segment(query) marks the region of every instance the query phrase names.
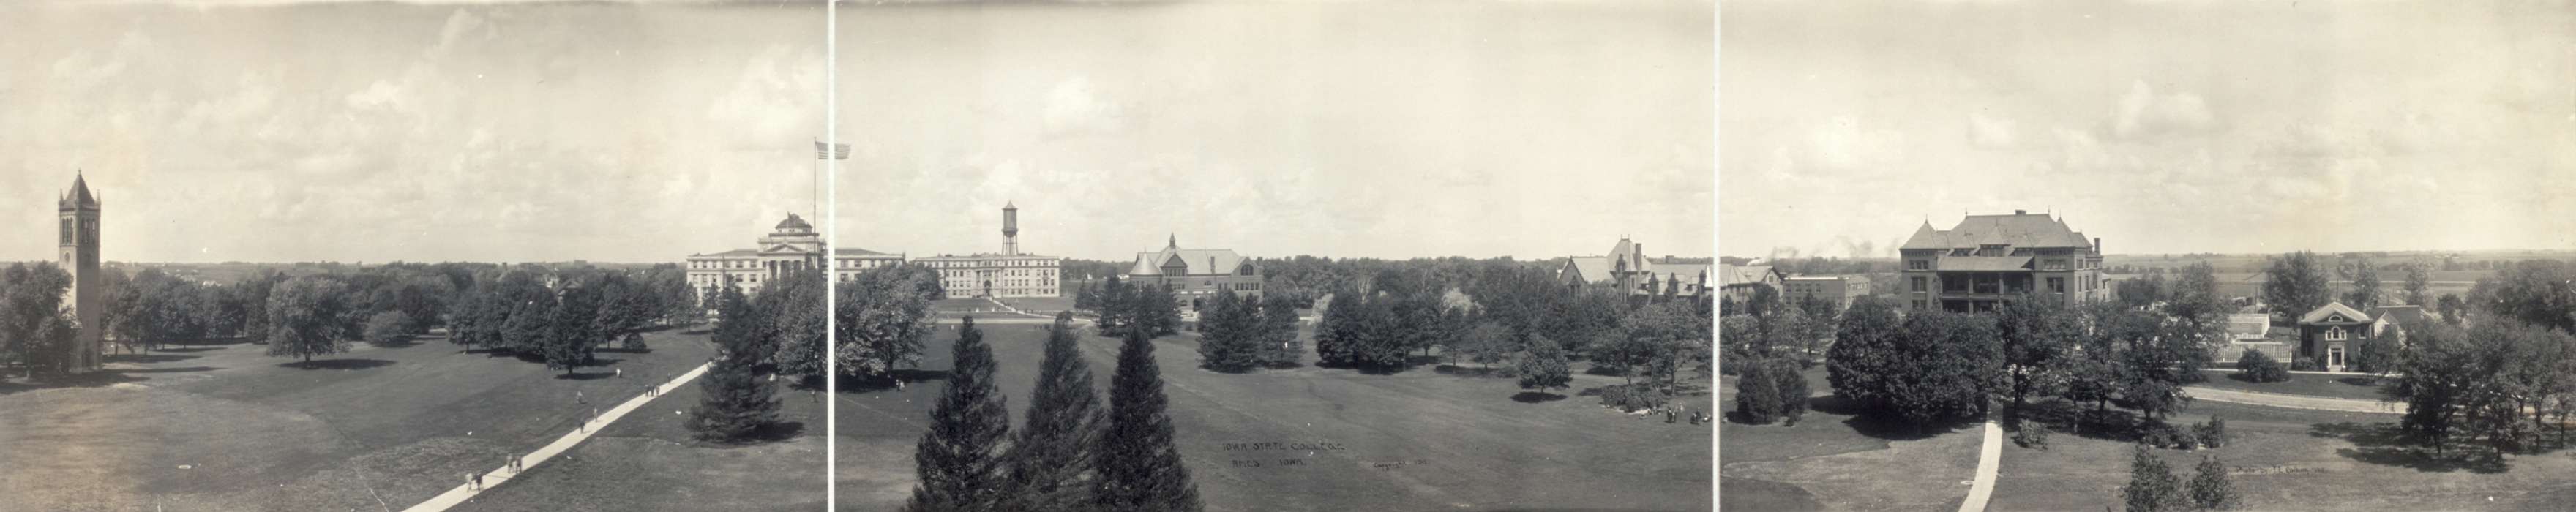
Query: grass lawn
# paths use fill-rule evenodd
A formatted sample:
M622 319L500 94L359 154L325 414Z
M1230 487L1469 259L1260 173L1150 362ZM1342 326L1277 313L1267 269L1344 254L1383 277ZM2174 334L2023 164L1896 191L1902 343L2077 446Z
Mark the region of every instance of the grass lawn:
M528 451L573 428L590 409L639 393L649 378L666 379L705 361L713 353L700 336L664 331L646 335L654 350L644 353L601 352L602 367L584 368L576 379L523 360L461 351L436 337L393 348L357 344L353 352L320 358L309 366L264 355L265 345L237 344L180 347L146 355L111 355L109 369L69 384L0 384L0 465L0 492L12 507L34 510L319 510L403 508L463 482L464 473L497 467L508 453ZM624 368L627 379L604 378L612 368ZM772 479L793 469L762 467ZM553 467L551 463L530 469L533 478ZM577 392L591 405L574 404Z
M1428 367L1383 376L1314 366L1226 375L1198 368L1194 335L1157 339L1155 355L1167 388L1178 447L1209 510L1385 510L1578 508L1641 510L1709 510L1710 436L1706 428L1623 414L1600 407L1592 397L1518 401L1521 391L1509 380L1440 372ZM841 507L846 510L891 510L902 505L915 481L912 455L946 371L955 330L945 325L935 336L913 384L902 389L864 389L842 392L839 413ZM1043 332L1037 325L982 325L1001 363L997 378L1019 423L1042 352ZM1118 343L1108 338L1085 337L1084 351L1105 400ZM1227 443L1316 443L1317 450L1228 450ZM1576 390L1618 382L1617 377L1579 376Z
M636 410L572 450L529 471L526 476L482 494L457 510L810 510L824 507L823 448L826 427L819 393L780 384L782 433L794 432L785 439L736 445L713 445L692 439L684 412L695 407L702 397L701 380L675 389Z
M2205 370L2206 380L2195 385L2233 390L2366 400L2378 400L2382 398L2381 391L2389 381L2365 376L2327 375L2311 374L2293 374L2290 381L2269 383L2258 383L2245 379L2242 373L2231 370Z
M1783 510L1916 510L1955 509L1969 489L1962 482L1973 477L1980 438L1975 429L1938 430L1917 434L1906 429L1861 419L1831 395L1811 398L1811 409L1797 425L1748 425L1727 421L1720 425L1721 490L1724 510L1766 511ZM1811 391L1821 394L1830 389L1822 366L1805 372ZM1730 409L1734 377L1721 377L1718 406Z
M2427 458L2396 442L2393 417L2387 415L2299 410L2199 401L2169 422L2198 423L2215 414L2225 418L2233 441L2229 446L2195 452L2156 450L2187 481L2201 454L2215 455L2231 468L2231 478L2249 510L2416 510L2559 509L2576 497L2576 481L2564 476L2576 471L2576 458L2564 451L2533 455L2507 455L2498 463ZM2006 445L1990 510L2095 510L2119 504L2118 487L2127 483L2131 441L2080 436L2060 431L2050 437L2050 448L2043 451Z

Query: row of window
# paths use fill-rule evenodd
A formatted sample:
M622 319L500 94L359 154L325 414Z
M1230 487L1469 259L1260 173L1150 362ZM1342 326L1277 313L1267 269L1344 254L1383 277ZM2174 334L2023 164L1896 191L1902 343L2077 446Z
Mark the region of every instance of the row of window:
M1059 261L1050 259L1013 259L1009 260L935 260L919 262L925 265L935 268L971 268L994 267L1060 267Z

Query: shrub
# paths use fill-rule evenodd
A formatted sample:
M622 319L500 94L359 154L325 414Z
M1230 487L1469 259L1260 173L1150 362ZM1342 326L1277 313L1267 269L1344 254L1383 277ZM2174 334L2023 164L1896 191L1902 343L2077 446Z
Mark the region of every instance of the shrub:
M1794 426L1807 410L1808 399L1811 391L1800 370L1803 366L1799 362L1787 359L1778 359L1763 364L1764 370L1774 381L1780 413L1786 420L1785 425Z
M2231 508L2236 504L2237 496L2228 477L2225 466L2214 457L2204 456L2196 468L2196 474L2189 483L2189 497L2193 505L2203 510L2222 510Z
M2013 440L2019 447L2046 450L2049 431L2045 424L2035 421L2022 421L2014 433Z
M2294 357L2290 367L2291 371L2322 371L2321 367L2314 359Z
M2152 421L2141 428L2139 442L2147 446L2185 450L2196 449L2199 445L2199 441L2192 430L2175 426L2159 421Z
M2259 350L2247 349L2243 353L2237 363L2237 369L2244 373L2249 380L2260 383L2284 382L2291 379L2291 374L2276 360Z
M2159 512L2184 510L2188 505L2180 479L2172 473L2164 461L2150 452L2145 444L2134 448L2131 479L2121 492L2128 512Z
M1645 384L1630 385L1614 385L1603 388L1601 404L1629 412L1658 408L1663 403L1661 393ZM1739 375L1738 399L1740 408L1744 405L1748 395L1759 396L1757 405L1761 405L1774 416L1761 418L1760 423L1766 423L1775 418L1779 411L1778 396L1775 379L1745 379Z
M409 339L411 335L410 330L411 319L408 315L397 311L384 311L372 315L366 323L362 334L366 341L380 345L396 344Z
M2223 447L2229 439L2225 429L2223 418L2214 415L2207 421L2193 426L2193 433L2202 446L2210 448L2216 448Z
M1768 365L1760 364L1747 364L1740 370L1736 396L1736 411L1747 424L1769 424L1780 417L1781 409L1777 380L1770 377ZM1613 386L1603 391L1603 405L1621 406L1623 410L1633 410L1624 406L1631 389L1624 386Z

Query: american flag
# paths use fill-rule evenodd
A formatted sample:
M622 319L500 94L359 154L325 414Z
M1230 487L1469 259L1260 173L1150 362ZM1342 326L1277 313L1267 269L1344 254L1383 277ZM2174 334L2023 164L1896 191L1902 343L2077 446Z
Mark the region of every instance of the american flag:
M835 144L829 144L819 141L814 142L818 160L845 160L849 158L851 146L845 143Z

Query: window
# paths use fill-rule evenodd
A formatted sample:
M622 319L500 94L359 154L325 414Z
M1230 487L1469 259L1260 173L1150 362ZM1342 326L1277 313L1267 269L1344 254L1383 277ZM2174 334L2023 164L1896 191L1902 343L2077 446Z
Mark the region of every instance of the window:
M2324 339L2331 341L2339 341L2348 339L2348 334L2342 327L2334 327L2327 330L2324 335Z
M1924 292L1928 291L1927 277L1916 276L1911 278L1911 291L1916 292Z
M1926 259L1916 259L1912 260L1908 260L1908 270L1930 270L1932 261Z
M2064 278L2060 277L2048 277L2047 282L2049 291L2053 293L2065 293L2065 287Z

